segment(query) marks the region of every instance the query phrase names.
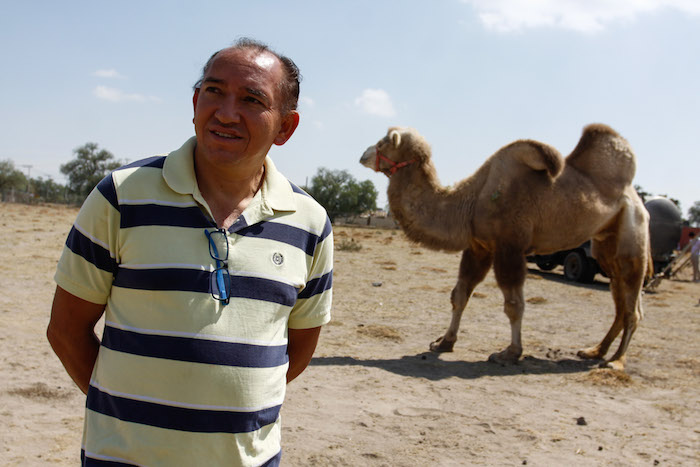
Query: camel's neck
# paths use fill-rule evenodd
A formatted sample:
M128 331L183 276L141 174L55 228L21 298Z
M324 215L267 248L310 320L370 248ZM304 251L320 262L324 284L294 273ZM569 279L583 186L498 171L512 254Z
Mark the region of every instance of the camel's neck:
M428 162L400 170L390 178L388 190L388 199L393 215L409 239L432 249L455 251L465 250L471 240L471 229L470 224L472 205L471 200L475 200L476 196L469 196L470 180L462 181L458 189L449 189L441 186L432 163L429 159Z

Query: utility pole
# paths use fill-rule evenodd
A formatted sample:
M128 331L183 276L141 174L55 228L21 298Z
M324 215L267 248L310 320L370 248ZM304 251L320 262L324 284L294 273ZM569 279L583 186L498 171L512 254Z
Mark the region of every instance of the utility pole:
M21 167L23 167L27 169L27 185L26 192L29 193L30 181L30 173L31 169L33 166L28 164L21 165Z

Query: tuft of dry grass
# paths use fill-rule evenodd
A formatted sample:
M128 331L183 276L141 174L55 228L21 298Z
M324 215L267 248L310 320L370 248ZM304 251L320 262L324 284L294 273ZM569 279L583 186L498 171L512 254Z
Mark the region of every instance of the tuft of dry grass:
M448 271L442 268L434 267L430 267L424 266L422 269L426 271L437 273L447 273Z
M351 238L349 241L347 239L343 239L340 243L336 245L336 249L340 251L357 252L361 250L363 246L359 242L355 242L355 240Z
M534 296L536 297L531 297L527 299L526 300L527 303L534 304L542 304L547 302L547 299L543 297L539 296Z
M633 380L626 372L618 370L610 369L598 368L592 370L583 377L584 380L595 385L613 387L627 387L633 385Z
M395 329L391 327L382 325L372 325L364 326L360 325L356 331L360 334L371 338L386 339L391 340L397 342L402 342L403 338L399 332Z
M380 265L382 270L388 270L393 271L397 270L397 263L393 261L375 261L375 264Z
M27 387L9 390L8 394L15 395L31 399L63 400L70 398L72 394L68 391L60 388L50 388L46 383L38 382Z

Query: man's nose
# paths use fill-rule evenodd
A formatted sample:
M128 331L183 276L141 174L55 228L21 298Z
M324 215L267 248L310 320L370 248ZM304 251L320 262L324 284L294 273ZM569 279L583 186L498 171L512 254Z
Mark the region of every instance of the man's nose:
M230 96L220 102L215 115L218 120L222 123L237 123L240 119L240 109L238 99L234 96Z

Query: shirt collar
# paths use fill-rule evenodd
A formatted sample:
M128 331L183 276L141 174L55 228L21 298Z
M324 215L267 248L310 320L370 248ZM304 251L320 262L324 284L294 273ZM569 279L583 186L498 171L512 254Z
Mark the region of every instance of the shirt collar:
M168 186L176 192L182 194L200 195L197 184L194 166L194 149L196 145L196 136L189 139L178 149L169 153L167 156L163 166L163 176Z
M190 194L199 202L206 205L198 188L194 166L194 150L196 146L196 139L194 135L178 149L168 154L163 167L163 176L168 186L176 192L182 194ZM276 168L271 158L267 156L265 160L265 178L260 191L256 196L260 196L264 207L276 211L296 211L296 203L291 184Z
M296 205L295 199L291 184L276 168L271 158L268 156L265 160L265 179L261 191L264 205L265 204L275 211L296 211Z

